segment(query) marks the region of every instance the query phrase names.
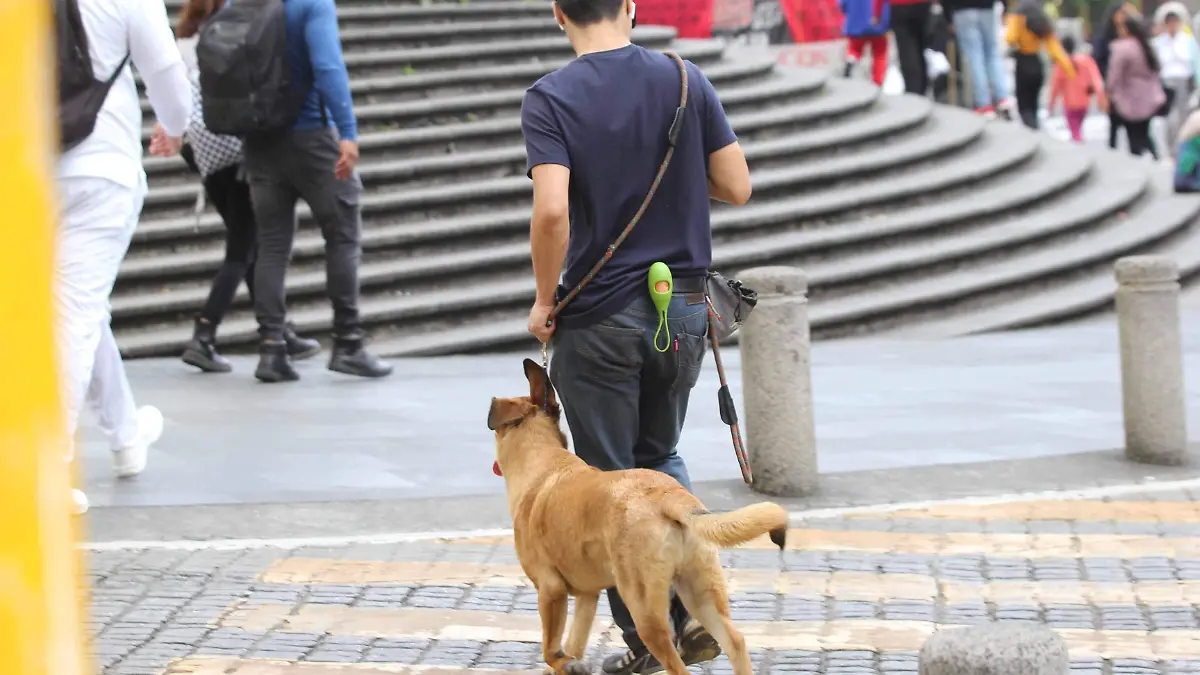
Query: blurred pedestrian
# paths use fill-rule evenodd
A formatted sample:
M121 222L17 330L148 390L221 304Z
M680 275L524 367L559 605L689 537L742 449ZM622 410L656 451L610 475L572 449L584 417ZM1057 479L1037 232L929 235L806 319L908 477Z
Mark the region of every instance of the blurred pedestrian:
M845 18L843 32L847 39L847 50L845 75L849 77L858 61L863 58L866 49L870 48L872 61L872 79L878 86L882 86L887 73L889 44L888 39L891 11L890 0L839 0L840 8Z
M1068 77L1075 77L1075 68L1055 35L1053 24L1038 0L1021 0L1020 4L1007 15L1006 42L1014 53L1017 107L1023 123L1031 129L1039 128L1039 111L1041 90L1045 82L1045 72L1040 53L1043 48L1047 49L1055 62L1062 67Z
M1150 121L1168 100L1159 76L1160 65L1156 52L1149 42L1148 32L1140 17L1129 15L1118 27L1118 38L1110 44L1111 55L1107 80L1107 88L1111 103L1122 119L1128 135L1131 155L1139 156L1148 150Z
M1166 118L1168 150L1174 157L1179 136L1179 130L1188 114L1191 96L1200 80L1200 49L1194 37L1185 30L1189 18L1185 7L1180 2L1169 2L1160 7L1157 15L1162 17L1161 30L1153 40L1153 45L1161 67L1160 73L1163 87L1168 91L1168 97L1171 101Z
M1056 64L1052 77L1048 108L1051 113L1061 98L1067 123L1073 142L1082 143L1082 126L1094 97L1100 110L1105 112L1108 107L1103 80L1093 59L1088 55L1075 53L1076 43L1074 37L1068 36L1061 40L1062 47L1069 55L1076 72L1075 77L1070 77L1062 66Z

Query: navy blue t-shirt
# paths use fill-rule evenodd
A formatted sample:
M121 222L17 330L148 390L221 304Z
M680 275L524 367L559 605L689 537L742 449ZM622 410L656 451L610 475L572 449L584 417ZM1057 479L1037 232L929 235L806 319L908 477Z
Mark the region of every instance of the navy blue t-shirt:
M560 164L570 169L570 241L558 298L562 297L581 280L634 216L652 183L668 147L668 132L680 99L680 70L669 56L632 44L618 49L584 55L542 78L526 92L522 107L522 128L526 146L528 171L540 164ZM582 327L622 310L639 293L647 293L647 270L656 261L667 263L676 278L702 277L711 264L712 246L707 175L708 155L737 141L711 83L698 67L688 62L689 91L685 121L673 159L646 213L603 269L565 309L559 320L562 327Z

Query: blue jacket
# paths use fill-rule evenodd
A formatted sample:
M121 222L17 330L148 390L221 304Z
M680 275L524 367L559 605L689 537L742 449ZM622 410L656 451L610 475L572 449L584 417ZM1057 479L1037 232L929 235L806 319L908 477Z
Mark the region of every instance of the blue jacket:
M325 104L327 121L336 126L342 140L357 140L357 125L350 92L348 73L343 58L334 0L288 0L284 3L286 19L289 56L296 83L310 90L293 129L300 131L309 131L322 128L321 101Z
M848 37L859 37L878 36L887 33L890 27L890 0L839 0L839 6L845 18L843 29L844 35Z

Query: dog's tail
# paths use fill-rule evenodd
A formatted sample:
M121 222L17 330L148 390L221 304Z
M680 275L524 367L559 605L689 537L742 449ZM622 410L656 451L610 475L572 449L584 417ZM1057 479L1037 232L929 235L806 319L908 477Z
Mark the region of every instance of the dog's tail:
M780 505L770 502L761 502L731 512L721 513L698 512L691 514L687 521L687 525L694 535L721 548L727 548L739 545L765 534L769 534L770 540L782 550L785 546L788 526L788 514Z

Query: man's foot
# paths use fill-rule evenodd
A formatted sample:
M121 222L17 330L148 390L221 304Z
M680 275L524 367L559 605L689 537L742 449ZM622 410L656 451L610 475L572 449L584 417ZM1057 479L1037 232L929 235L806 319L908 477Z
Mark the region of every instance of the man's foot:
M849 58L847 58L844 66L843 73L843 77L848 78L852 77L854 69L857 64L857 60Z
M293 360L303 360L316 355L321 351L321 344L317 340L305 338L298 335L295 330L293 325L289 323L285 326L284 335L284 341L287 347L287 354Z
M114 470L118 478L131 478L141 473L146 467L148 455L148 449L161 438L164 425L163 415L156 407L146 405L138 409L136 414L138 430L135 437L128 445L113 451Z
M292 366L287 351L287 345L283 342L263 342L260 346L260 360L254 374L258 380L268 383L276 383L299 380L299 376Z
M72 508L74 515L83 515L89 510L89 501L86 495L83 491L77 489L73 489L72 492L73 501Z
M990 105L986 106L974 108L975 113L982 116L986 119L995 119L996 115L996 111L994 107Z
M720 655L721 650L715 639L693 618L689 617L676 643L685 665L689 666L710 661ZM631 650L607 657L602 664L602 672L606 675L649 675L660 672L665 668L644 647L638 650Z
M226 373L231 371L232 367L228 360L221 356L215 348L215 339L216 325L198 317L195 322L194 334L192 339L185 348L181 358L184 363L196 367L205 372L214 373Z
M328 366L329 370L353 376L372 378L379 378L389 376L393 371L393 366L367 351L364 346L362 338L339 338L335 337L332 355Z

